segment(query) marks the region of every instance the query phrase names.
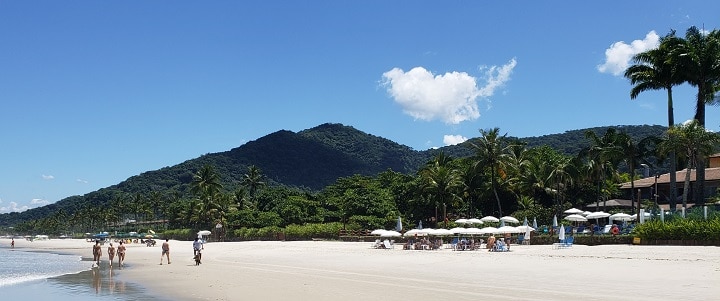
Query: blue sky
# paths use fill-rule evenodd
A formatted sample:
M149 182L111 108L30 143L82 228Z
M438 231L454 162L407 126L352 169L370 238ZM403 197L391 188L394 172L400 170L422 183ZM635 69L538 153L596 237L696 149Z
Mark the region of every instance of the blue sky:
M0 212L21 211L113 185L142 172L171 166L207 153L225 151L279 130L300 131L326 122L339 123L421 150L452 144L478 135L479 129L499 128L510 136L531 137L599 126L667 124L665 91L650 92L630 101L630 83L621 75L631 54L654 47L659 37L675 28L681 36L691 26L718 29L720 4L712 1L512 1L186 1L0 1ZM675 91L675 118L678 123L693 117L695 90L685 85ZM707 107L707 128L720 131L718 107Z

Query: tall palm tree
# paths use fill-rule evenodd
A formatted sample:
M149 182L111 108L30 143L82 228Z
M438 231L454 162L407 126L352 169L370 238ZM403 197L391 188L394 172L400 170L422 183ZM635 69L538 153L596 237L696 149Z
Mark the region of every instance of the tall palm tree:
M616 167L622 159L622 150L618 143L618 136L617 131L613 128L608 128L603 136L599 137L595 132L588 130L585 134L587 138L591 140L591 145L585 149L581 150L580 155L584 157L592 172L597 185L597 197L596 206L599 206L599 200L603 198L603 207L605 207L605 199L603 196L603 185L606 185L607 178L615 173Z
M625 77L629 79L633 87L630 94L631 99L635 99L642 92L653 90L667 90L667 102L668 128L675 126L673 103L673 95L672 91L673 87L681 84L684 82L676 65L672 63L672 56L673 46L677 41L674 30L670 33L661 39L658 48L652 49L642 53L636 54L633 58L634 65L630 66L625 72ZM677 186L676 181L677 161L675 152L669 153L670 163L670 198L674 201L677 197Z
M469 144L476 152L475 156L477 160L475 164L479 164L481 166L485 166L489 169L492 188L498 207L499 215L503 216L502 206L497 191L497 176L504 173L501 169L501 162L503 162L507 147L506 144L506 134L502 135L499 134L500 130L499 128L495 128L488 130L480 130L481 135L477 141L470 141Z
M720 87L720 31L714 30L706 34L704 31L692 25L686 32L685 39L672 39L673 43L673 57L678 68L682 73L683 79L688 83L697 88L696 103L696 110L694 119L698 121L698 125L705 128L705 105L715 103L718 99L714 96ZM695 202L699 204L704 203L705 191L705 158L697 158L696 187Z
M424 188L434 202L435 210L435 221L438 222L438 207L442 205L450 205L457 208L455 201L460 200L457 194L458 189L462 184L461 179L456 171L449 163L453 160L440 152L420 173L421 177L425 183Z
M248 172L242 176L241 183L242 186L247 188L250 197L254 198L258 190L267 184L263 181L264 177L260 169L256 165L252 165L248 167Z
M635 197L635 193L634 182L636 173L635 172L639 165L644 163L649 165L648 157L654 154L656 145L658 141L655 137L648 137L644 138L637 143L636 144L630 135L625 132L620 132L617 137L617 145L621 151L621 156L628 167L631 175L630 179L631 189L632 210L635 212L635 207L634 203ZM640 203L638 202L637 212L639 221L640 207Z
M220 182L220 177L215 171L213 165L204 165L197 173L193 175L192 181L190 184L192 192L197 195L207 194L210 195L220 191L222 189L222 185Z
M667 139L661 142L660 147L661 151L666 151L674 150L678 152L682 152L687 158L687 165L683 195L683 208L687 208L687 196L690 185L690 175L693 167L696 167L696 175L700 167L697 163L704 157L713 153L720 142L720 135L707 131L695 120L683 125L679 125L668 130Z

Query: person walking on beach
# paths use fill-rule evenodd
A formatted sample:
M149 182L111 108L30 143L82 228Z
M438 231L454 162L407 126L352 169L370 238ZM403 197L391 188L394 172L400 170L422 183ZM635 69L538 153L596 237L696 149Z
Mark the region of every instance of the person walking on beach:
M14 238L11 238L11 248L14 248L15 244Z
M202 251L204 248L204 246L201 240L197 237L196 237L193 243L194 256L197 258L197 261L199 265L201 262Z
M163 243L161 248L162 248L161 258L160 265L162 265L163 256L166 256L167 258L167 263L170 264L171 264L171 262L169 256L170 250L169 243L169 239L166 238L164 243Z
M102 252L99 240L97 240L96 239L95 244L93 247L93 257L95 262L99 265L100 263L100 258L102 254Z
M108 248L107 250L109 258L109 266L112 267L112 265L115 255L116 250L112 243L110 243Z
M126 248L122 240L121 240L117 249L118 261L118 266L122 267L124 263L125 255Z

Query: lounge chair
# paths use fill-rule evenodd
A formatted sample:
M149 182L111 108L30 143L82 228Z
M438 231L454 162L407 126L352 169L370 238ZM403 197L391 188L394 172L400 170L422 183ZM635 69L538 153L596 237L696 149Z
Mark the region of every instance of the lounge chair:
M374 243L371 246L371 247L376 249L380 247L381 243L382 244L380 239L376 239Z
M384 240L383 243L384 248L387 249L394 249L394 244L390 242L392 241L386 240Z

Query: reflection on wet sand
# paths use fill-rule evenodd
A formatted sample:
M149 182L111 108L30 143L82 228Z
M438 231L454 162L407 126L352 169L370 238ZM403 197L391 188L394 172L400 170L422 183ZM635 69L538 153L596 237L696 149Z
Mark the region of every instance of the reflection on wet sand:
M132 299L142 296L142 300L160 300L148 294L145 290L135 285L127 283L116 276L123 268L104 266L94 267L87 271L76 274L66 275L50 279L61 284L63 290L70 292L87 291L91 286L96 295L104 296L115 295L123 295Z

